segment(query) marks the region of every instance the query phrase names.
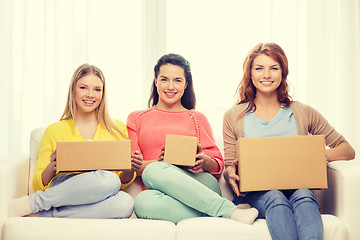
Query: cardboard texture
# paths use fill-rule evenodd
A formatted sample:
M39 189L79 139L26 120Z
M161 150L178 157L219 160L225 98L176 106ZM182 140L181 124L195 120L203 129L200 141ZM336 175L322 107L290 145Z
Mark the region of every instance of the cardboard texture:
M255 138L240 138L236 144L236 157L239 161L239 171L240 181L239 186L241 192L280 189L278 190L306 188L313 189L327 188L327 163L325 149L325 139L323 135L310 136L273 137Z
M166 136L165 145L164 162L170 163L176 165L187 166L191 167L195 166L196 157L197 151L197 137L187 136L167 134Z
M130 140L111 140L107 141L90 141L68 142L57 142L57 171L67 172L68 171L86 171L103 169L101 170L126 170L131 169L131 144Z

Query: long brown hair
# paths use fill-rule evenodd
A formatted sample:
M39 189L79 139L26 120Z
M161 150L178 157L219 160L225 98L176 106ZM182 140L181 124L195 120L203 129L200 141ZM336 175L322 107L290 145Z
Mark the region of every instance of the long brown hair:
M247 108L239 115L242 116L251 111L256 111L256 106L254 100L256 96L256 88L253 84L251 78L251 71L253 64L254 59L258 56L262 54L270 57L274 60L279 63L282 73L282 78L281 83L277 89L277 94L279 102L281 103L283 107L288 107L292 100L291 96L289 94L289 90L287 81L288 69L288 61L284 51L280 46L275 43L259 43L250 51L245 60L243 66L243 76L241 81L236 91L237 104L248 103Z
M105 129L109 131L111 135L118 139L118 138L113 129L120 133L123 137L127 138L126 134L121 131L117 126L115 122L111 119L108 111L107 102L105 82L105 78L101 70L96 66L85 63L81 65L77 68L73 74L70 84L68 92L67 102L63 113L60 120L75 119L76 115L77 107L75 97L75 89L77 81L84 76L88 74L92 74L98 76L103 84L103 95L101 101L99 105L95 111L96 116L99 122Z

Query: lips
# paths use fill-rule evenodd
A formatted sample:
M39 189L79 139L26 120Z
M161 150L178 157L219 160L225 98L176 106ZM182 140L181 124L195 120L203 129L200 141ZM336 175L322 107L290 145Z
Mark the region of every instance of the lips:
M170 98L174 97L177 93L175 92L164 92L166 96Z
M87 105L91 105L95 103L95 101L93 100L81 100Z
M265 86L269 86L273 83L275 82L273 81L260 81L261 84Z

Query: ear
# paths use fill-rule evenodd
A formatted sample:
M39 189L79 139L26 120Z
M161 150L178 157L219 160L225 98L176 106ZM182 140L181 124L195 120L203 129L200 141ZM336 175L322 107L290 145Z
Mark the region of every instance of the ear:
M158 87L157 84L157 80L154 76L154 83L156 87Z

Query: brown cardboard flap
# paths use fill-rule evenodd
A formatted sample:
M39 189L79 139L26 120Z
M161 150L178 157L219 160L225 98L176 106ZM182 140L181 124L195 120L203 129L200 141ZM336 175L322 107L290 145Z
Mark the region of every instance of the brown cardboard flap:
M196 157L197 151L197 137L187 136L167 134L166 137L165 145L164 162L170 163L175 165L188 166L192 167L195 166Z
M130 140L112 140L110 141L89 141L67 142L57 142L57 171L82 171L97 170L101 169L106 170L126 170L131 169L131 144Z
M302 136L280 137L248 138L240 138L236 144L236 156L239 161L240 191L244 192L249 191L254 191L278 189L292 189L307 188L314 189L327 188L327 169L325 147L325 139L323 135L317 135L315 136Z

